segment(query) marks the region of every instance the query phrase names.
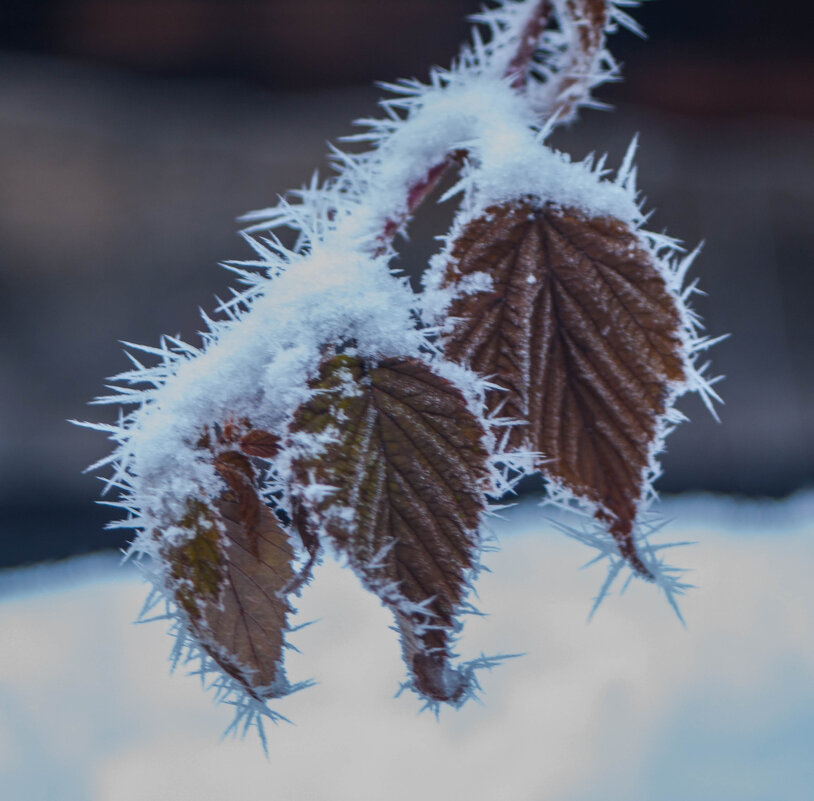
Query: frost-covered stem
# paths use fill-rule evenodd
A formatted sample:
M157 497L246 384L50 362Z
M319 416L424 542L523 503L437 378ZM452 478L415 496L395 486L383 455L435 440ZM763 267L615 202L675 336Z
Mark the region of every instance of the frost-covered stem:
M542 0L531 14L520 35L517 53L510 62L507 71L507 77L513 76L511 87L520 92L525 88L529 67L540 37L547 26L554 9L551 0Z
M579 104L584 100L590 91L592 78L596 72L597 61L604 48L605 31L610 18L610 5L608 0L565 0L560 12L562 26L570 30L572 38L568 54L569 59L550 86L546 86L550 106L537 109L544 118L554 118L565 121L571 117Z
M376 240L378 245L376 255L383 255L395 235L412 216L420 205L432 192L452 165L463 163L467 155L467 150L457 150L445 156L443 160L431 166L420 180L408 188L406 207L401 213L387 218L382 232ZM512 88L520 92L524 89L528 75L528 70L539 39L551 18L553 7L551 0L541 0L533 9L521 32L516 53L510 61L506 73L506 77L513 77Z
M552 118L559 120L567 119L589 92L596 61L603 50L605 29L609 20L610 10L608 0L565 0L559 8L560 24L572 30L574 34L567 64L554 78L547 94L551 101L538 112L543 123ZM408 187L405 207L398 213L388 216L376 241L375 255L383 255L396 234L411 218L419 206L432 192L452 165L463 163L468 154L466 150L460 149L446 155L442 160L430 166L419 180ZM517 48L505 71L505 77L511 79L511 86L518 94L525 91L533 58L540 38L554 15L554 1L540 0L532 9L518 36Z
M401 214L390 217L386 220L383 231L376 240L378 246L375 252L376 256L383 255L387 250L389 244L395 235L410 218L421 204L433 191L444 176L448 168L455 164L462 164L468 153L464 150L458 150L449 154L440 162L431 167L422 179L415 183L408 189L407 196L406 208Z

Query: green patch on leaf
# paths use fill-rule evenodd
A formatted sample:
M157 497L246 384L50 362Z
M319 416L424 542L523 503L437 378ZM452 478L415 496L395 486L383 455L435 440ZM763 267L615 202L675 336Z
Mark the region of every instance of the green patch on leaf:
M166 557L170 565L172 579L176 587L176 599L192 619L197 620L201 615L200 604L203 599L216 600L224 579L224 560L222 555L221 536L216 516L208 506L199 500L191 498L187 500L187 512L177 525L193 534L184 544L167 549Z

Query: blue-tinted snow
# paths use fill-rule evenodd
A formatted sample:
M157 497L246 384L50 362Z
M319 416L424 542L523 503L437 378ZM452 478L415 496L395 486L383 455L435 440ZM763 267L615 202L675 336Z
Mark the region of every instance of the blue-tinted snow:
M509 512L497 528L503 550L485 557L491 572L479 578L479 606L491 615L470 620L459 650L463 659L496 652L527 652L482 676L485 705L442 711L440 722L418 714L414 697L391 698L404 674L388 613L357 584L350 572L328 562L300 601L300 618L321 620L291 637L302 653L289 655L290 671L318 679L321 684L277 703L297 725L270 727L268 762L255 740L218 742L231 712L205 703L196 679L168 675L163 623L132 626L145 592L133 570L116 568L116 559L94 558L0 576L0 782L4 798L71 801L142 801L147 798L199 801L325 798L360 801L451 797L524 801L741 801L809 799L812 776L810 754L814 746L814 603L814 493L781 502L746 503L710 498L668 499L663 508L674 517L663 538L696 540L699 544L676 551L673 561L694 569L690 579L699 586L683 600L685 631L653 587L636 580L624 596L607 599L590 625L585 620L604 568L577 571L586 551L542 523L533 504Z

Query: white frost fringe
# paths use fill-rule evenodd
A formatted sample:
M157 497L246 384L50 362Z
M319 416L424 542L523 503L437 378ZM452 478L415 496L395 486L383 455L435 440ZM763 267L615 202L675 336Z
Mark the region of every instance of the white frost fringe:
M528 94L517 94L504 76L521 27L537 0L506 0L472 18L488 31L485 40L479 28L450 70L434 68L426 85L412 79L384 87L394 95L380 102L386 116L358 121L366 130L352 139L368 142L371 149L359 156L331 148L336 174L322 183L317 178L271 207L248 215L244 238L254 251L253 258L228 264L240 287L217 305L218 320L204 314L200 348L167 336L155 347L128 344L132 369L113 378L112 394L94 402L136 407L113 424L82 424L107 434L116 445L113 453L90 468L113 467L104 490L117 490L126 519L114 525L141 531L131 548L131 555L157 557L150 532L178 519L187 496L216 498L225 485L195 445L204 426L248 416L255 425L282 436L296 408L309 397L307 382L317 374L324 344L353 342L357 354L373 361L391 356L422 358L461 388L491 437L512 420L484 419L482 396L488 383L443 359L434 344L435 324L450 300L439 287L439 258L434 259L424 296L414 296L406 282L389 271L393 248L381 235L389 221L407 220L409 189L453 151L468 153L457 184L447 196L459 196L461 212L448 243L462 226L489 205L523 197L580 208L588 215L610 215L630 225L649 247L680 310L687 382L674 387L647 473L645 505L652 496L652 478L659 472L655 458L668 431L682 418L672 402L686 391L698 392L709 407L718 398L695 357L714 342L699 335L700 322L687 303L696 286L683 280L695 254L675 261L676 242L639 230L645 219L635 190L634 141L615 180L609 180L603 160L576 162L544 145L547 134L562 118L539 123L540 113L562 99L549 95L577 36L563 11L564 0L555 3L560 25L544 33L531 64ZM202 678L214 672L217 697L236 706L233 729L257 726L262 738L262 718L282 720L220 671L195 640L158 577L149 605L163 602L176 639L173 662L196 663ZM685 588L648 543L649 528L643 523L637 528L637 545L671 604ZM497 454L493 460L493 493L500 495L531 469L533 454ZM582 94L573 98L572 108L595 105L589 90L619 75L612 57L602 49L581 78ZM597 548L611 564L599 601L622 567L615 544L595 526L566 533ZM270 464L266 495L285 508L286 464L284 457ZM621 8L636 3L620 0L612 3L608 33L620 25L637 29ZM500 658L481 657L460 667L474 680L474 669L493 666ZM555 490L548 501L572 508L575 499ZM297 241L288 249L275 232L294 230ZM154 361L149 366L133 353L140 351Z

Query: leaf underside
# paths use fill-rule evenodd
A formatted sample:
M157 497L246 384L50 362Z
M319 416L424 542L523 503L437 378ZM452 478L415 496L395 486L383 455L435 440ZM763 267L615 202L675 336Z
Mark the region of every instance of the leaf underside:
M470 274L486 272L492 279L491 290L458 295L449 308L449 316L460 319L442 341L445 355L490 378L504 390L489 394L490 411L522 422L509 430L509 447L542 453L538 467L547 478L594 505L596 517L607 525L622 554L639 574L650 576L635 548L632 530L672 383L685 380L680 314L652 257L629 227L614 218L589 218L579 211L518 201L490 208L466 226L452 246L442 285L453 286Z
M455 617L468 591L467 573L476 567L479 549L478 524L485 505L488 455L482 443L484 431L459 390L418 360L392 358L374 365L350 356L337 356L324 361L319 377L310 384L315 396L298 410L291 428L292 436L332 437L320 455L304 453L293 460L294 482L305 490L294 497L293 514L307 540L326 533L363 581L395 614L405 658L415 689L432 701L458 702L467 690L467 680L450 667L451 637L459 627ZM332 491L311 496L308 485L330 485Z
M183 544L162 546L161 553L169 568L169 582L177 602L185 611L192 631L202 647L226 673L240 683L251 696L261 700L285 694L288 686L283 668L284 634L287 629L287 616L292 610L286 598L295 582L294 553L288 537L273 514L258 497L251 463L244 454L228 450L215 458L215 468L228 487L213 503L189 498L185 517L177 524L189 533Z

